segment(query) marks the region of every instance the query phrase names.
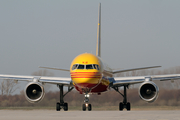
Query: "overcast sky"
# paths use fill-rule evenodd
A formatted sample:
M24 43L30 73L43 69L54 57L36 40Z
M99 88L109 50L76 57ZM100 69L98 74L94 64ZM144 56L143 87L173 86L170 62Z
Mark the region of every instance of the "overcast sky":
M34 72L39 70L38 66L45 66L69 69L72 60L78 55L85 52L95 53L96 47L97 32L98 12L98 5L101 1L102 22L101 26L102 30L102 59L112 68L121 68L121 69L141 67L156 65L160 65L166 68L177 66L180 66L180 1L178 0L88 0L26 0L1 0L0 3L0 74L30 75ZM57 76L68 77L70 73L50 70L52 72Z

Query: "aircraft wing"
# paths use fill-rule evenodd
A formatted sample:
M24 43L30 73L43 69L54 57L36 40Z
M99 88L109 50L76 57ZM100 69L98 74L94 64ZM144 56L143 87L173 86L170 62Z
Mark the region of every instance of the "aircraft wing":
M6 80L5 79L17 81L21 81L34 82L39 82L43 83L56 84L70 86L72 85L72 81L71 78L59 77L52 77L36 76L28 76L12 75L4 75L0 74L0 79Z
M117 70L110 72L112 71L107 71L113 74L125 72L131 71L138 70L148 69L162 67L160 66L151 66L149 67L143 67L139 68L127 69L121 70Z
M114 86L119 86L128 85L142 83L146 81L153 81L157 80L162 81L172 80L176 80L180 79L180 74L170 74L168 75L159 75L145 76L141 76L125 77L115 77L110 79L111 84L112 82L111 86L113 87Z
M42 68L55 70L67 71L69 72L71 71L67 69L55 68L49 67L45 67L39 66L39 68Z

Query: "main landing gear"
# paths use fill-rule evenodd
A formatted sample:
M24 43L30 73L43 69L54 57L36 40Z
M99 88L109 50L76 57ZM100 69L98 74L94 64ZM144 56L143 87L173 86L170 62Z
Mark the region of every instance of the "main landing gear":
M92 108L91 104L88 104L89 100L89 94L85 94L85 99L84 100L85 104L82 105L82 110L85 111L86 111L87 108L89 112L90 110L91 112Z
M124 94L123 94L120 92L119 91L118 87L113 87L114 90L121 94L123 98L123 102L120 102L119 105L119 110L121 111L125 108L128 110L126 111L130 111L131 107L130 103L128 102L127 101L127 97L126 88L129 86L124 86Z
M63 85L58 85L58 86L60 90L60 102L57 102L56 106L56 110L59 111L62 109L64 109L64 111L68 111L68 103L65 103L64 100L65 94L66 96L68 92L69 93L74 87L68 88L68 90L64 95L63 89Z

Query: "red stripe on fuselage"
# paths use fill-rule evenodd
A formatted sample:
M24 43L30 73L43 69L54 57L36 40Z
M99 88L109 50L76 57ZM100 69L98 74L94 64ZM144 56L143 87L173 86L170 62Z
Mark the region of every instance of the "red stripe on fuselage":
M71 78L100 78L103 76L98 72L72 72L71 74Z

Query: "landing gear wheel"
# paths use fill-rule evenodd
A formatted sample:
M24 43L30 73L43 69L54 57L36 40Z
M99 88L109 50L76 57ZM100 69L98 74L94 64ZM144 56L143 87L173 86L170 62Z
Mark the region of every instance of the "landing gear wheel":
M129 102L127 102L127 95L126 88L128 88L128 85L124 85L124 94L123 94L120 92L118 87L113 87L113 89L119 93L123 98L123 102L120 102L119 105L119 110L121 111L125 108L128 110L126 111L130 111L131 107Z
M82 106L82 110L85 111L86 111L86 105L84 103Z
M88 111L91 111L92 109L92 108L91 104L88 104Z
M64 103L63 107L64 105L64 111L68 111L68 103Z
M123 103L121 101L119 104L119 110L122 111L124 107Z
M131 107L129 101L126 105L127 112L128 111L130 111Z
M64 100L64 96L68 94L66 93L68 93L72 90L73 90L74 87L68 88L68 90L64 95L63 86L65 85L58 85L60 92L60 101L56 103L56 110L59 111L62 109L64 109L64 111L68 111L68 103L65 103Z
M58 101L56 105L56 110L59 111L60 111L60 103Z

